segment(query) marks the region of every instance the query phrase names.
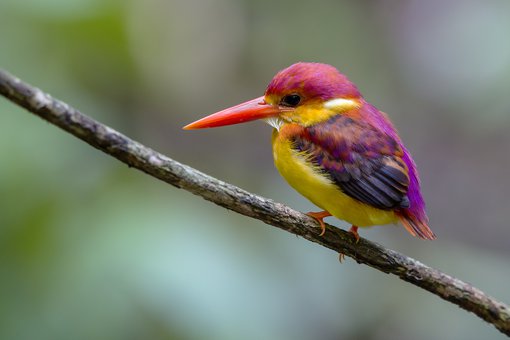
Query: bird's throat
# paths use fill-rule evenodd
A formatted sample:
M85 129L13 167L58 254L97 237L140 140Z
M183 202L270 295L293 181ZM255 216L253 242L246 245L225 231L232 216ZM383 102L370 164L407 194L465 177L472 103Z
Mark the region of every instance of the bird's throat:
M265 122L274 128L278 131L279 131L285 122L279 117L273 117L265 119Z

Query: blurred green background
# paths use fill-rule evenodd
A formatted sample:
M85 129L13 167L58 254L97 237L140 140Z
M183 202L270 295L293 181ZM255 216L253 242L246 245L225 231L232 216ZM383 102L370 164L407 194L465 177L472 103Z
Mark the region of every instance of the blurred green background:
M272 165L269 127L259 123L201 131L181 131L182 126L207 114L261 95L275 72L297 61L318 61L333 64L357 84L367 99L390 115L419 165L425 198L437 241L427 242L412 238L401 227L375 227L360 234L469 282L501 300L510 303L510 229L508 221L510 181L510 95L509 1L324 1L319 4L310 1L226 0L131 1L111 0L1 0L0 5L0 66L133 138L169 156L236 185L304 211L316 209L281 179ZM348 259L340 265L336 254L301 239L223 209L133 170L0 98L0 339L497 339L500 333L474 316L422 290ZM330 218L331 222L346 227L343 223Z

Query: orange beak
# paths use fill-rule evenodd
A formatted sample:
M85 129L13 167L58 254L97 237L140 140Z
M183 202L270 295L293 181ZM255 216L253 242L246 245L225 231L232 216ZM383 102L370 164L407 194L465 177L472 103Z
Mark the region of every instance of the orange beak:
M209 128L230 125L242 123L255 120L278 116L281 111L279 108L266 103L263 96L223 110L208 116L183 127L186 130Z

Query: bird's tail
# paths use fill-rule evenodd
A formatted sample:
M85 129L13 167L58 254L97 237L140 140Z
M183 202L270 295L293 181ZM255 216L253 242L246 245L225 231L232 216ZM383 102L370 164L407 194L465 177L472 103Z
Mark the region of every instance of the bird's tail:
M398 210L397 215L399 219L408 232L412 235L423 239L432 240L436 238L435 234L431 230L428 225L428 217L419 218L410 213L408 209L403 209L399 211Z

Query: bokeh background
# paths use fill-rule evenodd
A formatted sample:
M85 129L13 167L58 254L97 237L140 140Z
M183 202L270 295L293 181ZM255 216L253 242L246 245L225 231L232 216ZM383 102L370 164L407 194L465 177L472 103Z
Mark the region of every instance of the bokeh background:
M269 127L260 122L204 131L181 131L182 126L207 114L261 95L275 72L297 61L318 61L333 64L357 84L367 99L390 115L419 165L425 198L437 241L427 242L412 238L401 228L389 226L360 231L362 235L469 282L501 300L510 303L510 229L508 221L510 156L510 2L505 1L314 1L158 0L1 0L0 5L0 66L146 145L219 178L304 211L316 209L281 179L272 165ZM497 339L500 333L476 317L413 286L348 259L341 265L335 253L276 229L225 210L129 168L0 98L0 339ZM343 228L344 223L329 219Z

